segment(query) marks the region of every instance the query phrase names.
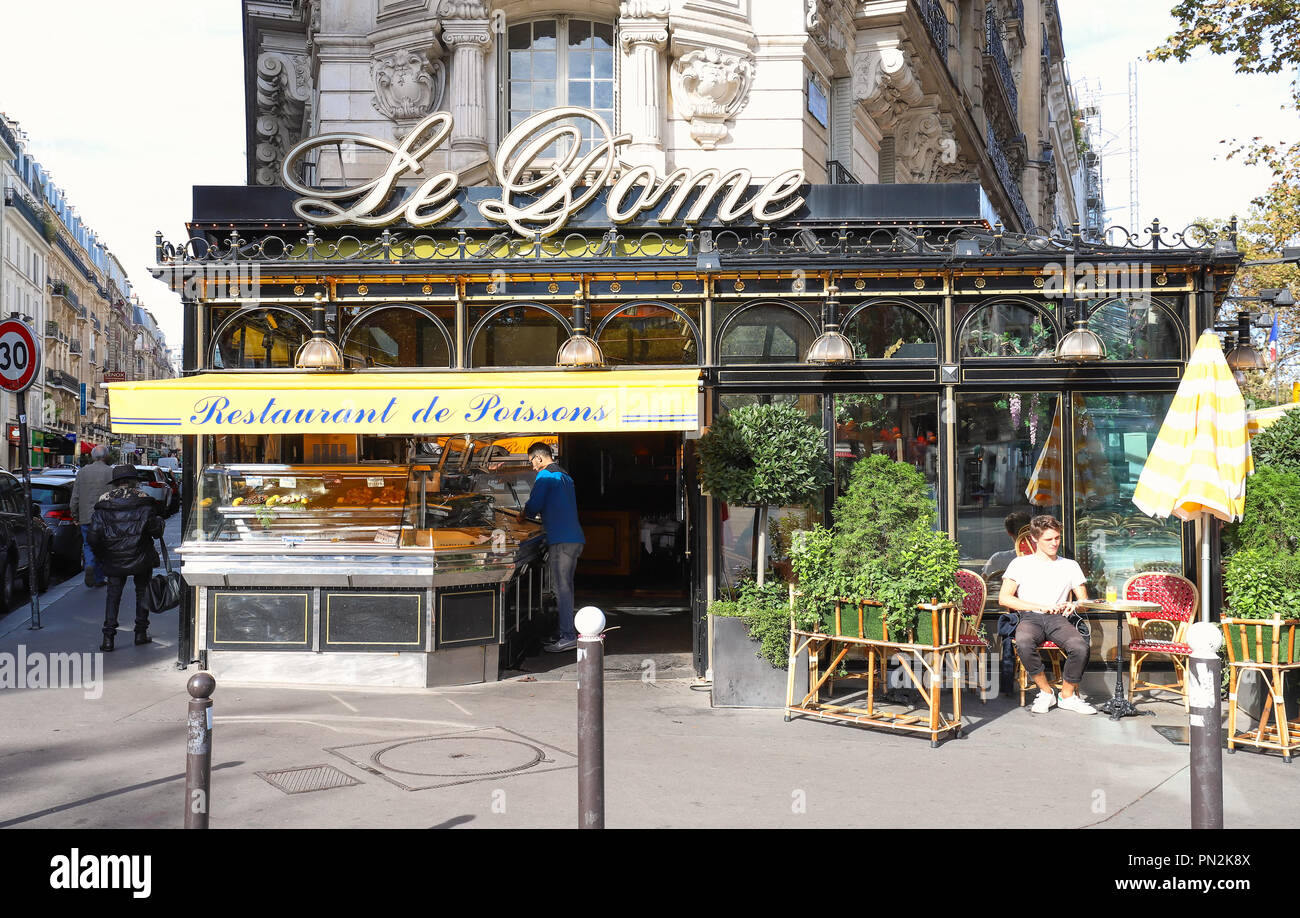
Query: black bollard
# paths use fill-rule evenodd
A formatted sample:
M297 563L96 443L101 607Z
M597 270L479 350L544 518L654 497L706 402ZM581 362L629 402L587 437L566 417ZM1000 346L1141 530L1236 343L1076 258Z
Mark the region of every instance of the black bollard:
M603 632L606 620L604 614L597 608L589 606L577 611L575 625L579 633L577 652L578 692L578 752L580 829L604 829L603 648Z
M1189 727L1191 826L1195 829L1223 829L1223 776L1221 710L1221 661L1217 652L1224 640L1218 627L1207 622L1197 622L1190 626L1186 637L1191 649L1186 678L1189 708Z
M199 672L188 679L187 688L191 698L188 706L186 784L184 828L189 829L207 829L209 825L211 765L212 703L211 696L215 689L215 680L209 672Z

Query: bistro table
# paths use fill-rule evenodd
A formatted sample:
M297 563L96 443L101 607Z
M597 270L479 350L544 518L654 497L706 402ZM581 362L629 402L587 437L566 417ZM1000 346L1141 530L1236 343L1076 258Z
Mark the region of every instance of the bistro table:
M1117 721L1126 716L1137 716L1146 712L1141 712L1128 700L1124 685L1124 624L1129 613L1148 612L1158 612L1162 608L1158 603L1132 600L1084 600L1077 603L1078 608L1094 612L1105 612L1114 614L1117 622L1116 649L1117 674L1114 694L1112 698L1098 706L1098 710L1109 715L1111 719Z

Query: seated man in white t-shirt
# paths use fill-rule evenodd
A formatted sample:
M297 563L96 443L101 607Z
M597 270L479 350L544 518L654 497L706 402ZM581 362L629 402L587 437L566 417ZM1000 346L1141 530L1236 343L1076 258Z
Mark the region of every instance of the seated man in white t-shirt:
M1065 617L1075 606L1069 599L1071 594L1079 601L1087 600L1086 579L1076 561L1058 557L1063 525L1052 516L1040 515L1030 520L1030 532L1037 544L1036 553L1015 558L1005 569L998 604L1021 614L1015 635L1017 652L1028 676L1040 690L1031 708L1032 713L1046 713L1053 706L1083 714L1096 714L1096 709L1078 696L1077 689L1088 657L1089 643ZM1051 640L1067 654L1059 703L1047 677L1038 650L1045 640Z

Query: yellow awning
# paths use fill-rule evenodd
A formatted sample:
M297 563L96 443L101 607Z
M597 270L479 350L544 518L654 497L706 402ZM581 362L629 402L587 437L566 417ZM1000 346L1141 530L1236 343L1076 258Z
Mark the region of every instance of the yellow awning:
M698 429L699 368L665 370L630 368L610 370L491 372L384 373L250 372L212 373L173 379L112 383L107 386L113 433L208 434L318 433L414 434L419 435L492 432L600 432Z

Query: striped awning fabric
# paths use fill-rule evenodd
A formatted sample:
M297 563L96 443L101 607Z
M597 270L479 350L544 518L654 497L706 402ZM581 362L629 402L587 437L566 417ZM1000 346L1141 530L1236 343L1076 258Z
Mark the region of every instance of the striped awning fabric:
M1261 431L1282 418L1287 411L1300 407L1300 403L1288 403L1258 410L1247 413L1247 427L1248 435L1252 438Z
M1247 476L1253 473L1244 400L1225 360L1219 338L1210 330L1201 336L1137 484L1132 502L1143 512L1158 519L1173 515L1187 521L1205 512L1227 523L1240 518L1244 509Z

